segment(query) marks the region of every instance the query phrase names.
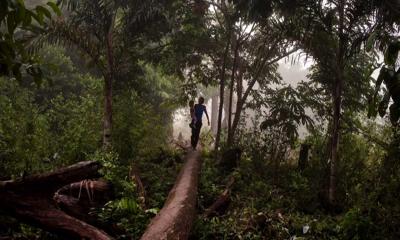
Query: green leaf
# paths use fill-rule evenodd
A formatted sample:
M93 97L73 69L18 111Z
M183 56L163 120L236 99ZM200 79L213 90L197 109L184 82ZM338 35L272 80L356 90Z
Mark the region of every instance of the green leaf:
M52 2L48 2L47 5L51 7L53 11L54 12L58 15L56 16L61 16L62 14L61 10L60 9L57 5L56 3Z
M374 44L377 37L377 32L373 32L369 37L366 43L366 47L365 45L367 51L370 52L372 49Z
M45 24L44 23L43 21L44 19L43 14L40 12L33 13L33 11L31 16L41 25Z
M21 0L17 0L18 5L17 9L19 22L23 21L23 20L25 17L26 9L24 5L24 2Z
M51 14L49 10L42 6L37 6L36 9L37 12L40 13L41 13L49 19L51 19Z

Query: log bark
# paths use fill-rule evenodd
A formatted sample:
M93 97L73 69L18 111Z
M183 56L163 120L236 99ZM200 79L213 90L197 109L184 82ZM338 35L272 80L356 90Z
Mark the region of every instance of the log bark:
M92 161L84 161L76 164L53 171L48 173L38 174L15 180L1 181L0 184L0 191L9 190L27 192L38 192L36 191L51 193L51 196L57 190L62 187L72 182L77 182L83 179L92 178L96 178L100 176L98 172L101 166L98 162Z
M112 199L112 188L111 184L105 181L101 180L83 180L83 181L72 183L61 188L55 193L53 199L58 206L67 213L83 221L92 223L96 220L94 216L89 215L92 208L100 207Z
M89 178L95 178L99 176L100 163L88 161L83 162L48 173L35 175L20 179L0 182L0 205L3 211L17 218L18 219L52 232L75 239L94 239L104 240L112 238L102 231L88 224L69 215L57 208L52 198L55 191L68 184L74 182Z
M46 199L35 196L25 196L9 192L5 197L1 196L0 202L3 208L19 219L44 229L61 235L70 237L72 239L108 240L112 238L102 231L82 221L70 216L54 206L51 200Z
M141 240L152 240L175 239L183 240L188 238L196 213L197 188L198 182L198 177L201 166L201 161L199 152L193 151L186 156L186 162L177 178L174 186L170 192L164 206L154 219L152 220L147 229L141 238Z

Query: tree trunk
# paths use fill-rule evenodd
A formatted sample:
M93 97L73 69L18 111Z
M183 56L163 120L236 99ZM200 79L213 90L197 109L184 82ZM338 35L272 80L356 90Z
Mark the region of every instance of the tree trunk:
M51 232L57 233L64 236L68 236L74 239L96 239L103 240L112 238L102 231L90 225L67 214L56 207L53 199L53 195L55 191L72 182L76 182L83 179L100 177L98 171L101 165L96 162L91 162L87 161L78 163L74 165L48 173L35 175L13 181L12 180L0 182L0 204L6 213L28 223L35 225Z
M224 99L223 114L222 125L222 129L225 129L225 131L228 127L228 118L229 104L228 106L229 100L229 91L224 91Z
M298 167L301 171L305 170L308 164L308 160L310 145L308 144L303 144L305 143L301 144L300 149L298 163Z
M258 78L262 71L265 66L268 66L277 62L281 59L297 51L299 49L295 48L297 49L293 49L286 53L279 56L272 60L268 62L267 63L267 58L264 59L260 65L259 69L257 71L254 78L250 81L243 95L244 96L239 96L233 121L231 129L231 138L234 139L235 135L240 119L243 108L248 96L253 88L258 79Z
M224 53L223 60L221 69L220 84L220 93L219 100L220 98L219 106L218 119L217 132L215 144L215 149L217 152L220 144L220 139L222 123L222 117L224 102L224 96L225 82L225 78L226 64L229 51L230 41L230 37L226 39L228 40Z
M228 117L228 131L227 144L229 148L231 146L233 141L231 127L232 129L232 106L234 90L235 74L237 69L238 53L239 48L240 44L239 43L239 39L237 39L234 51L234 57L231 75L230 90L229 94L229 98L228 113L227 111Z
M329 185L328 197L329 203L332 207L336 205L337 170L338 158L339 135L340 127L340 123L342 90L344 73L344 42L345 40L343 36L344 22L344 16L345 0L339 0L339 44L337 52L337 73L336 80L334 84L333 95L333 108L334 106L333 121L332 137L331 148L331 155Z
M103 130L103 149L109 149L111 146L112 119L112 89L114 74L114 64L113 43L113 19L110 25L106 40L107 49L106 53L107 61L107 73L105 74L104 93L104 109Z
M55 207L51 200L40 198L36 195L28 196L24 196L10 192L8 192L6 196L2 196L0 201L3 208L17 218L54 233L60 234L62 236L67 236L73 239L107 240L112 239L112 238L102 231L82 221L68 215Z
M151 240L178 239L183 240L188 238L196 213L197 190L198 182L198 177L201 166L200 154L196 151L191 151L186 158L186 162L177 178L174 186L170 192L164 206L154 219L153 218L140 240Z
M219 99L218 94L212 96L211 116L211 128L212 132L214 135L214 137L217 133L218 115L218 101Z

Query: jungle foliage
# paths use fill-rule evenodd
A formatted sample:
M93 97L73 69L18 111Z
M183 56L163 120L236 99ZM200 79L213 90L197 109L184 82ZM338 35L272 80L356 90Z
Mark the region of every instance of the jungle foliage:
M139 239L152 218L159 212L184 162L185 142L174 139L174 122L188 100L200 95L217 100L216 108L209 110L216 120L210 131L204 128L201 137L203 166L201 171L197 199L197 217L190 235L191 239L400 239L400 95L399 40L400 6L397 0L330 0L324 1L302 0L174 0L152 1L79 0L41 1L3 0L0 5L0 179L2 188L6 180L25 179L28 175L44 173L82 161L94 160L102 164L101 177L112 185L111 198L105 204L91 208L88 216L96 220L90 223L116 239ZM22 222L0 206L0 238L21 239L66 239L63 235L47 232L28 222ZM300 64L307 59L309 64L307 79L283 79L278 66L285 61ZM224 199L223 204L214 212L207 212L217 199ZM79 196L87 194L91 199L90 189L81 182Z

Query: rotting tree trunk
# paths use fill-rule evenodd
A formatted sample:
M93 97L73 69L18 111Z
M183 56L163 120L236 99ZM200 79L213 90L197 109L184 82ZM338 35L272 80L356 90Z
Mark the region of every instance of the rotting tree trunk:
M0 182L0 205L5 212L25 222L35 225L51 232L57 233L61 235L70 237L72 239L97 239L102 240L113 239L101 230L69 215L57 208L53 199L54 192L66 185L70 183L77 182L83 179L99 177L99 173L100 163L88 161L79 163L48 173L35 175L13 181L12 180Z
M0 201L3 208L8 212L12 212L13 216L51 232L70 237L72 239L108 240L112 238L102 231L89 224L70 216L64 212L55 207L50 200L37 197L36 195L30 196L24 196L10 192L8 192L6 196L2 196Z
M332 131L331 152L329 183L328 198L330 206L333 208L337 205L336 198L337 174L338 154L340 124L342 93L344 71L344 42L345 40L343 35L344 27L344 16L345 0L340 0L338 5L339 17L339 41L336 59L337 75L334 84L332 96L333 98L333 127Z
M198 184L198 177L201 166L201 161L199 152L193 151L186 156L186 162L177 178L174 186L170 192L164 206L155 218L154 217L140 240L155 240L176 239L183 240L188 238L192 225L196 215L197 188Z
M83 180L83 181L72 183L65 186L56 191L53 197L53 199L60 208L67 213L77 218L86 222L95 222L96 219L95 216L90 214L91 209L95 207L100 207L112 199L113 193L111 184L103 180Z

